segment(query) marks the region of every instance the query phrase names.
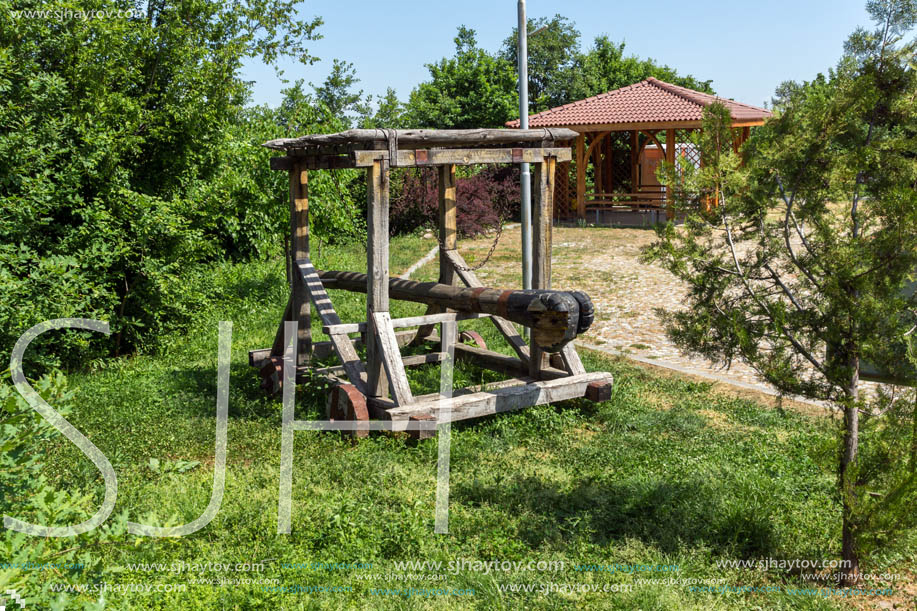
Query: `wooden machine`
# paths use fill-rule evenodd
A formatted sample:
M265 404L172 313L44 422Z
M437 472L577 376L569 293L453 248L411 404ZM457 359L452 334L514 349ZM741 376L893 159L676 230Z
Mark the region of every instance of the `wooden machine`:
M583 292L551 291L551 240L555 163L571 160L570 147L561 145L577 136L568 129L385 130L359 129L271 141L264 145L286 154L271 159L271 168L289 172L291 219L291 293L272 348L249 351L249 364L260 369L265 391L278 392L282 378L284 321L299 321L295 348L298 379L309 369L312 359L337 355L340 366L313 368L310 374L325 377L333 385L327 404L330 419L390 421L391 429L431 434L431 429L407 424L454 421L580 397L601 401L610 398L612 379L608 372L586 372L571 341L592 323L593 305ZM456 250L456 165L522 162L533 164L533 291L485 288ZM308 171L365 167L367 186L367 274L315 270L309 255ZM436 166L439 180L439 283L422 283L389 277L389 172L391 167L419 167ZM457 389L449 399L438 394L413 396L404 368L443 361L453 350L456 357L512 377L484 389ZM457 342L457 321L489 317L516 353L516 358L488 350L481 340L476 347ZM367 296L366 322L342 323L325 288L364 292ZM389 313L389 298L428 303L426 315L392 320ZM312 343L310 328L310 301L314 306L331 341ZM435 347L431 353L402 357L398 348L410 344ZM510 321L531 328L531 342L525 342ZM366 362L360 360L355 346L366 345Z

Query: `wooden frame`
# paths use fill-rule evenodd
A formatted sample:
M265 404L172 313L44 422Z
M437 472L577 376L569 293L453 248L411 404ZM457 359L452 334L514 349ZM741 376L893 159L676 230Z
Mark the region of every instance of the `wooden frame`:
M282 355L283 320L299 321L297 381L308 375L323 377L332 385L349 384L365 399L370 417L392 422L394 430L405 430L409 421L453 421L577 397L602 400L609 394L612 381L610 373L586 373L572 342L565 344L556 359L550 360L533 338L528 345L513 324L497 315L450 311L441 305L430 305L424 315L392 320L389 310L389 174L391 166L437 166L439 175L439 283L453 285L461 282L473 289L484 287L456 249L456 165L530 162L533 166L533 289L551 289L551 240L556 163L572 159L569 147L553 146L558 141L571 141L577 134L559 128L541 133L537 130L466 130L430 131L361 130L267 143L287 153L271 160L271 168L290 173L290 295L272 348L249 351L250 365L261 368L267 390L278 391L280 378L272 373ZM308 238L308 170L342 168L365 168L367 188L367 228L366 321L344 324L337 314L322 279L310 260ZM404 368L442 361L453 349L457 357L514 377L489 389L458 389L450 400L437 395L413 396ZM457 322L474 318L489 318L515 351L516 357L457 343ZM310 303L314 306L331 341L312 344L310 330ZM432 353L402 357L398 349L408 343L436 347ZM311 367L312 359L332 355L336 356L340 364L321 368ZM425 143L456 144L460 147L414 148ZM366 361L360 360L355 347L363 342L366 347ZM396 332L395 328L418 327L418 331ZM350 338L349 333L361 333L361 338Z

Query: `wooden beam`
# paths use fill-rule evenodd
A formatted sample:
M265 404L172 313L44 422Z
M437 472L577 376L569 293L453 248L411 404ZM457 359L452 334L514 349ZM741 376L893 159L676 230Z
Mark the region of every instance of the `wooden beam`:
M353 129L331 134L316 134L287 139L279 139L266 142L263 146L277 150L318 148L341 145L355 145L374 146L387 143L389 136L394 137L400 148L426 148L440 146L477 145L491 146L495 145L551 143L575 138L575 133L565 128L541 128L525 129L482 128L480 129L407 129L391 130L369 129Z
M389 281L389 233L388 229L389 217L389 199L388 166L387 161L377 160L367 170L367 273L366 277L367 309L367 321L370 325L367 334L367 395L378 397L387 395L386 380L383 374L383 360L378 342L379 332L375 327L373 313L389 311L388 285Z
M289 171L290 219L291 269L296 260L309 258L308 177L308 171L297 164ZM303 285L294 273L290 279L291 283L292 306L290 312L291 320L298 320L297 337L297 366L307 365L311 357L311 325L309 300Z
M586 208L585 203L586 177L585 139L585 134L579 134L576 139L576 170L577 174L576 191L577 216L581 219L585 219Z
M377 340L378 356L382 361L387 376L394 401L400 406L409 405L413 400L399 348L392 326L389 311L377 311L372 313L372 321Z
M448 421L452 422L491 415L537 405L584 397L588 386L595 382L611 384L612 380L611 375L603 372L594 372L559 379L539 381L519 386L513 386L457 396L450 400L444 400L435 398L406 407L389 409L387 414L396 429L402 420L405 424L410 417L422 414L432 415L439 422L446 421L443 414L448 414Z
M534 199L532 225L533 230L532 243L532 289L537 290L547 290L551 288L551 269L553 200L555 173L555 159L547 158L543 164L534 164ZM530 377L538 378L541 370L544 366L545 353L540 342L536 341L536 334L533 329L530 347Z
M675 129L668 129L666 133L666 143L665 154L667 163L674 165L675 163L675 152L676 147L675 134ZM666 196L666 220L672 219L672 205L670 195L667 191Z
M334 308L331 301L309 258L305 258L296 262L295 275L301 281L325 328L331 328L342 323ZM366 394L366 374L362 363L355 349L346 334L333 331L328 334L337 355L351 383L362 393Z
M566 147L547 148L487 149L441 149L419 150L398 150L397 155L398 167L410 167L440 165L464 165L525 162L538 163L548 156L556 157L561 161L571 160L571 150ZM377 150L366 150L352 152L355 167L368 167L378 160L388 160L390 156L389 151Z

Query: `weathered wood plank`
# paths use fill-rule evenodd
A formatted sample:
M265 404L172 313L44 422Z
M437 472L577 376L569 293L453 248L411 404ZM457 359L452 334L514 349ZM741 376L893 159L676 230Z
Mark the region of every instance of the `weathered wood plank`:
M424 151L404 150L397 151L397 166L402 167L409 167L439 165L465 165L507 163L519 162L540 163L547 157L553 157L561 161L569 161L572 157L570 148L559 148L518 149L497 149L433 149ZM352 152L355 167L368 167L378 160L389 159L389 152L380 150L368 150Z
M303 286L309 298L316 309L323 324L329 327L340 325L341 321L314 267L308 257L296 260L294 268L297 279ZM328 335L337 355L340 360L350 382L361 392L365 394L367 378L363 365L353 345L345 333L331 332Z
M534 195L532 224L533 228L532 249L532 288L536 290L549 290L551 286L552 226L553 214L553 202L555 171L555 160L547 157L543 163L534 165L534 176L533 187ZM533 331L531 340L529 368L531 377L539 378L541 369L545 366L545 354L542 345Z
M562 349L560 353L565 369L572 375L578 375L584 373L586 371L578 354L574 346L574 342L570 342Z
M413 400L403 363L391 323L390 314L386 311L372 312L373 325L380 357L387 375L393 398L398 405L402 406L410 404Z
M371 324L367 331L368 337L373 339L367 340L367 354L368 396L385 396L387 390L383 370L384 364L378 339L381 335L380 329L375 328L374 313L389 312L389 188L388 163L382 159L374 162L367 170L367 272L365 281L367 321Z
M573 139L577 133L565 128L538 128L525 130L519 129L445 129L441 130L413 129L386 130L378 129L353 129L331 134L314 134L293 138L272 140L264 143L265 147L277 150L316 148L345 144L358 144L368 146L387 143L390 136L394 136L400 148L426 148L438 146L482 145L487 146L522 143L532 144L549 143Z
M308 257L309 253L308 181L308 172L300 164L295 164L289 172L290 214L290 228L291 262ZM311 330L309 301L302 283L296 277L290 277L292 298L291 320L298 320L297 337L297 366L306 365L311 358Z
M457 396L449 400L438 398L388 410L387 416L396 423L414 416L430 414L435 417L448 412L450 422L457 421L521 409L527 407L577 398L585 396L588 385L594 382L612 383L612 375L602 372L593 372L559 379L539 381L528 384Z

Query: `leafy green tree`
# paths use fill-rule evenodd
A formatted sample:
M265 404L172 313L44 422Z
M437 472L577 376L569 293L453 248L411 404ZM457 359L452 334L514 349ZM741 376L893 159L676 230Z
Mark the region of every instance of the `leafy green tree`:
M679 208L687 215L684 227L666 226L648 253L691 287L685 310L668 314L668 331L681 348L724 364L740 358L782 392L826 401L839 416L837 446L843 585L854 585L860 581L860 559L878 546L891 543L916 525L912 504L917 500L917 418L914 391L862 393L860 379L865 362L901 379L908 376L903 347L917 320L917 297L902 290L917 271L917 77L914 67L917 42L902 39L917 20L917 4L911 0L871 0L866 7L879 26L875 31L857 30L847 41L845 53L835 70L808 83L784 85L778 94L777 117L760 129L744 148L745 166L733 149L729 113L721 104L707 108L700 144L705 164L698 169L689 164L666 168L664 180ZM705 200L718 204L708 213L701 204Z
M463 128L500 127L514 115L518 102L515 68L505 59L491 55L478 47L474 30L461 26L455 39L456 51L453 58L444 58L437 63L427 64L431 79L417 86L411 93L407 107L407 116L411 125L420 128Z
M352 113L367 115L369 109L364 100L362 90L353 90L359 81L352 63L334 59L332 70L320 86L314 87L317 100L327 109L326 121L339 119L349 124Z
M579 65L579 80L572 87L573 99L579 99L633 84L650 77L706 93L714 93L710 80L700 81L689 75L683 77L678 75L676 70L664 65L660 66L653 59L641 59L634 55L624 56L625 42L615 44L606 36L599 36L595 40L592 48L581 57Z
M398 98L396 92L393 88L389 87L384 96L379 98L375 110L372 114L367 113L363 118L361 122L361 127L370 128L391 128L393 129L411 127L405 124L405 105Z
M9 350L20 333L36 322L60 316L82 316L110 320L113 332L111 339L93 338L96 354L86 354L82 336L36 340L36 348L54 341L56 353L66 360L109 352L118 353L154 342L158 331L186 317L184 273L197 263L225 256L221 224L215 219L202 226L200 203L189 196L220 173L236 127L242 122L250 86L239 76L243 60L256 56L273 63L282 53L307 63L314 60L304 45L316 37L320 19L298 20L293 0L244 0L233 3L164 0L147 4L145 12L127 16L122 11L132 5L114 1L95 2L93 9L111 11L110 18L72 18L72 2L0 4L0 340L1 350ZM238 216L239 210L224 200L222 218ZM42 18L24 9L47 11Z
M546 18L528 19L527 29L529 113L534 113L578 99L570 89L578 80L580 73L580 33L569 19L558 14L550 19ZM518 28L514 28L512 33L503 43L502 56L514 67L518 66Z

